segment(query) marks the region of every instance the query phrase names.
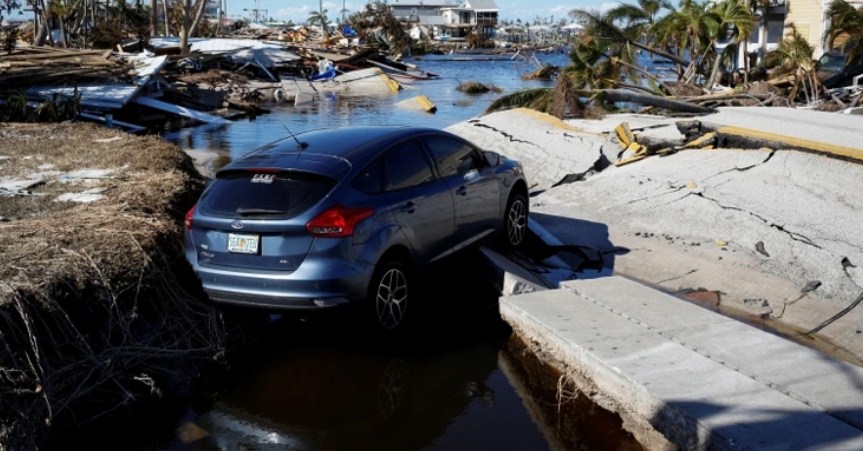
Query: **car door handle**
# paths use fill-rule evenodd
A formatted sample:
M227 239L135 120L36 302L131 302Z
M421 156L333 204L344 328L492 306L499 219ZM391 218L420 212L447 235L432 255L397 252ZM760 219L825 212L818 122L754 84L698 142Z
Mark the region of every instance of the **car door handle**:
M460 186L456 191L456 193L463 196L467 194L467 190L468 191L466 186Z
M413 201L409 201L401 207L401 211L410 214L414 213L416 209L416 205Z

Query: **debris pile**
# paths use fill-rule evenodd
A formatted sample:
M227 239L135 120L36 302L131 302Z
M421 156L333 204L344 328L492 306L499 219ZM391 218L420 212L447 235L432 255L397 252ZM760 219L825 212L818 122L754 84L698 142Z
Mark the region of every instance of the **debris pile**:
M197 122L220 123L231 117L266 113L266 103L292 102L296 104L315 101L322 93L342 95L389 95L401 89L400 80L419 80L437 77L412 65L395 60L373 48L363 47L322 46L320 42L305 42L315 37L302 28L287 34L280 30L254 29L255 38L274 38L278 40L227 38L194 38L189 40L190 52L181 56L178 38L166 37L151 38L142 53L27 47L0 56L0 84L7 88L0 96L0 119L8 121L28 121L85 119L123 128L129 131L142 131L177 116ZM35 113L45 110L62 110L65 114L48 117ZM340 33L333 37L348 42Z
M63 49L47 47L31 47L0 54L0 85L12 88L16 86L49 83L68 83L81 78L126 77L132 68L130 63L120 58L116 58L111 51L91 50Z

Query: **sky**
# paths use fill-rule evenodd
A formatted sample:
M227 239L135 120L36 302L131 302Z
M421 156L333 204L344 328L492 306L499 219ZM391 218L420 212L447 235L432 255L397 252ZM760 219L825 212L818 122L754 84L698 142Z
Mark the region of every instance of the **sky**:
M569 22L568 12L576 8L599 9L604 10L617 5L617 1L593 0L567 1L553 0L495 0L500 10L499 15L500 19L514 20L519 19L533 23L537 18L552 19L556 22L565 17ZM295 23L301 23L308 19L310 12L318 10L319 2L315 0L227 0L227 14L233 18L252 18L257 8L261 17L266 15L276 20L283 21L291 20ZM326 16L332 20L339 16L342 9L348 9L346 16L363 8L367 1L362 0L323 0L323 8L327 11Z

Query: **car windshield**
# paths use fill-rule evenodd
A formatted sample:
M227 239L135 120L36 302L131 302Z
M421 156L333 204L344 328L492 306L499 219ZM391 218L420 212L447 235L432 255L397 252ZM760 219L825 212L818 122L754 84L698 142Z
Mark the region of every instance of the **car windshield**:
M251 217L288 218L298 215L322 199L335 184L334 180L319 175L297 172L259 172L252 171L233 171L219 174L219 178L211 184L200 201L199 207L203 213L215 216L247 218Z
M841 71L844 65L845 61L845 57L841 55L828 53L822 56L819 61L819 70L832 73L837 73Z

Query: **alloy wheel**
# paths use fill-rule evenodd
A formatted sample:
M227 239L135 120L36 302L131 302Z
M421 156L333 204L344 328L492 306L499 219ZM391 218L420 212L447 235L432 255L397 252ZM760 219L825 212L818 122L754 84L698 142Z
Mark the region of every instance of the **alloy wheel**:
M408 285L406 276L399 268L390 268L381 276L377 287L375 301L377 316L380 325L387 329L393 329L398 327L404 320L406 312L408 296Z
M526 206L522 198L519 196L513 200L508 211L506 225L509 244L514 247L519 246L523 241L527 224L527 215Z

